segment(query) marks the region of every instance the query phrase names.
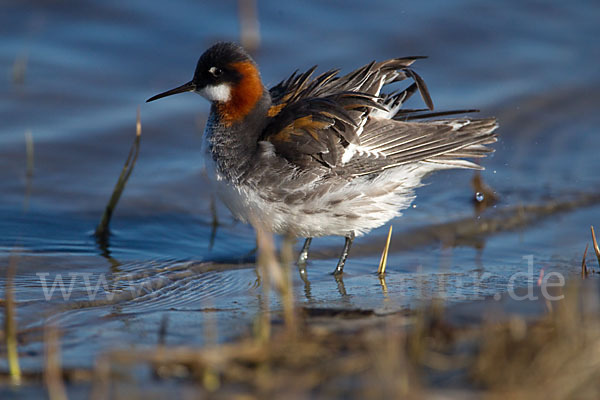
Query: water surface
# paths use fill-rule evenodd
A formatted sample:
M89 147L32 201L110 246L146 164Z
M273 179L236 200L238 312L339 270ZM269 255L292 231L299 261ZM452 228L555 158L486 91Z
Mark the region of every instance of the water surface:
M23 369L40 369L43 361L42 328L49 321L61 327L64 366L88 366L107 348L155 345L163 319L168 318L167 344L203 344L206 327L215 325L221 342L247 332L264 301L253 262L238 263L256 246L253 229L233 220L223 205L216 205L220 226L211 246L211 193L207 191L200 145L209 105L197 95L182 95L145 105L146 98L190 79L198 56L216 40L240 40L237 2L209 2L27 1L1 4L0 89L0 277L3 291L10 258L16 265L15 285ZM483 179L500 195L500 203L479 218L522 205L564 201L600 191L599 150L600 50L594 40L600 36L600 7L584 2L433 1L424 6L405 2L259 2L261 44L256 54L266 85L275 84L295 70L320 64L320 71L339 66L345 72L376 59L413 55L429 55L414 66L425 79L438 109L479 108L482 116L497 116L501 126L495 155L484 160ZM385 286L375 274L388 226L356 240L341 285L330 275L344 240L340 238L315 239L306 284L294 273L295 296L300 306L366 308L383 313L414 307L426 298L443 297L453 304L506 293L508 280L515 272L528 272L528 260L533 259L532 276L515 282L522 286L544 271L574 272L589 236L589 225L600 221L598 202L542 216L524 226L474 237L450 247L433 238L413 243L416 233L448 222L477 220L472 206L471 171L444 171L428 178L412 208L395 221ZM108 249L99 248L92 234L127 154L134 133L136 108L141 107L143 134L139 159L115 214ZM34 175L26 177L25 133L29 130L34 140ZM59 276L73 291L64 297L58 286L49 294ZM271 298L272 308L279 309L278 299ZM422 107L417 98L408 107Z

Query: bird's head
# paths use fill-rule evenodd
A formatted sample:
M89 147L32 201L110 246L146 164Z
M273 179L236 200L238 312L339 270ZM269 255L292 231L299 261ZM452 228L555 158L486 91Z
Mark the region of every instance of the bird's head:
M227 42L222 42L214 45L204 52L198 60L193 79L185 84L154 96L146 100L149 102L172 95L185 92L196 92L214 104L224 123L229 124L236 122L244 118L254 107L263 95L264 89L257 66L249 54L239 45Z

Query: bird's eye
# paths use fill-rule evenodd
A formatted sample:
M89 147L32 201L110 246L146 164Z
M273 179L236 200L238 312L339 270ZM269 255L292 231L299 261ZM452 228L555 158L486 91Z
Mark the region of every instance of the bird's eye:
M212 67L209 69L209 73L215 77L217 77L221 76L223 72L222 69L221 69L217 67Z

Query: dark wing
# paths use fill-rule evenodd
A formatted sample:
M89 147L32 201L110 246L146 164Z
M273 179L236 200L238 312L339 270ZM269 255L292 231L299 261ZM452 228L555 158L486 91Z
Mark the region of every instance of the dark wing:
M379 92L384 85L411 77L415 80L415 87L419 89L427 105L433 108L425 83L409 66L419 57L393 59L378 63L373 62L342 77L337 76L339 70L330 70L310 80L316 66L301 74L295 73L286 80L279 83L270 90L272 105L267 114L271 119L263 134L262 139L271 142L278 153L298 165L305 166L315 161L333 167L339 164L341 154L348 145L360 143L359 135L371 111L377 109L388 112L388 108Z
M313 97L301 99L287 105L274 117L264 131L264 139L272 143L278 153L295 163L305 167L312 159L332 167L338 164L339 154L349 143L359 144L357 131L361 118L351 115L356 113L365 114L368 110L381 107L376 101L374 97L366 94L351 92L345 92L322 97Z
M311 80L315 67L302 74L294 74L271 89L272 105L269 111L270 122L265 129L262 139L271 142L276 152L298 166L307 167L316 163L327 166L337 174L356 176L369 174L408 163L421 161L437 164L442 168L451 167L480 168L476 164L460 159L464 157L481 157L491 151L485 145L494 142L496 138L493 132L496 127L495 119L453 119L411 122L417 120L472 111L466 110L432 113L433 105L424 81L408 67L419 57L409 57L371 63L342 77L337 76L338 71L329 71ZM401 105L418 90L429 109L402 110ZM398 93L382 94L381 90L385 85L411 77L414 82L406 89Z
M320 75L312 80L309 80L317 66L314 66L301 75L296 71L286 80L281 82L270 89L271 96L273 105L269 111L270 116L276 115L287 105L300 99L314 97L321 97L341 92L357 92L379 96L381 88L385 85L403 80L409 77L413 78L428 108L433 110L433 104L424 81L416 72L409 68L417 59L421 59L426 57L414 57L398 58L380 62L372 62L342 77L337 76L339 70L331 70Z

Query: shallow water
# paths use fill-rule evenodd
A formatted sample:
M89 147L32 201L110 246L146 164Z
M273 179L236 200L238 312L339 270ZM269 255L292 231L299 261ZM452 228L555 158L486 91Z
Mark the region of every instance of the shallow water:
M3 291L10 258L16 264L15 286L23 368L40 369L43 361L42 328L48 320L61 327L64 366L89 366L103 349L156 345L163 318L167 318L167 344L204 344L208 329L217 329L217 340L225 341L247 331L265 301L249 254L256 244L252 228L234 221L222 205L216 206L220 224L211 247L211 194L206 189L200 143L209 105L198 96L184 95L145 105L146 98L190 79L198 55L216 40L238 40L240 32L236 2L187 2L103 1L54 2L32 1L1 4L0 89L0 279ZM495 115L501 124L495 155L484 160L483 178L498 193L502 201L479 218L521 205L570 200L581 193L599 193L599 151L600 49L595 42L600 35L600 7L587 2L482 2L463 0L429 2L427 6L397 2L286 2L259 2L261 45L256 55L265 83L272 86L295 70L319 64L323 70L340 66L344 72L375 59L422 54L431 57L414 65L428 85L437 109L480 108L482 116ZM514 281L519 286L538 279L540 270L574 274L589 236L589 224L600 223L600 209L597 198L586 205L541 215L534 222L488 234L472 235L454 246L444 246L433 233L446 222L475 220L469 171L448 171L429 177L412 208L392 223L395 232L384 285L375 274L388 226L356 240L341 284L330 275L344 240L337 238L315 239L306 284L294 273L295 298L302 306L366 308L382 313L412 307L431 297L442 297L453 303L506 293L508 280L515 272L528 272L528 256L533 260L532 274ZM134 132L136 107L141 106L143 131L140 157L115 214L108 252L98 246L92 234L127 154ZM34 175L26 177L25 131L30 131L34 141ZM70 295L51 289L59 275ZM416 99L408 107L422 107ZM273 295L271 307L280 307Z

